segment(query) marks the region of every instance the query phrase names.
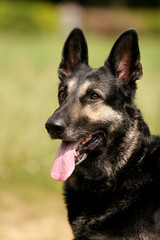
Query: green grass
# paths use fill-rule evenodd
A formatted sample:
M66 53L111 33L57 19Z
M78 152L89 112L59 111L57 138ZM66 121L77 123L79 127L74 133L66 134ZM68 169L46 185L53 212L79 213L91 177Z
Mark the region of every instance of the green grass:
M25 223L24 224L19 234L25 231L24 227L30 229L31 226L26 225L30 220L33 220L33 225L36 221L42 220L48 216L49 225L52 223L52 217L58 221L63 221L67 236L71 236L67 226L66 216L63 217L65 211L62 202L57 195L57 192L61 192L62 184L56 182L51 179L50 174L51 167L53 163L59 143L59 141L51 141L48 136L44 127L47 118L51 115L58 105L57 100L57 89L58 85L57 70L61 55L64 38L49 35L47 36L40 35L34 36L20 36L0 34L0 53L1 57L0 66L0 99L1 105L0 128L0 157L1 161L0 176L0 188L1 194L0 201L1 205L0 209L1 213L0 222L3 222L1 232L0 238L5 240L10 239L6 232L17 229L21 221ZM160 134L160 113L159 109L160 97L160 53L159 36L140 35L140 40L141 56L144 73L144 77L138 81L138 89L136 101L142 112L153 133ZM103 64L117 36L107 37L94 36L88 35L90 66L97 67ZM41 239L46 240L52 239L59 240L64 238L61 235L61 229L53 230L51 225L47 231L38 235L38 229L36 233L19 238L13 234L12 239ZM14 215L16 220L15 225L10 221L3 221L9 214L8 207ZM24 219L17 215L22 213L24 207ZM59 224L54 222L53 224L56 229ZM42 225L43 221L37 225L37 228ZM58 216L57 208L61 210ZM18 207L22 204L22 210ZM26 206L30 206L28 212ZM42 232L43 227L39 231ZM45 224L48 224L47 219Z

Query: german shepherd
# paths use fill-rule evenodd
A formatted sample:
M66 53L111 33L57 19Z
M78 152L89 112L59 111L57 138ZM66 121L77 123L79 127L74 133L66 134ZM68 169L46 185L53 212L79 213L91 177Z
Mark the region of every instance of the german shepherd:
M71 32L64 45L62 56L58 71L60 82L58 96L60 106L48 120L45 126L49 134L52 139L62 139L61 145L58 151L57 156L51 171L51 176L56 180L64 181L64 190L65 200L68 211L68 218L73 231L74 240L160 240L160 137L151 135L150 131L134 101L136 86L136 81L142 77L142 66L140 62L140 55L138 43L138 38L136 30L130 29L124 32L116 41L107 59L102 67L98 68L91 68L88 63L88 50L86 41L82 31L77 28Z

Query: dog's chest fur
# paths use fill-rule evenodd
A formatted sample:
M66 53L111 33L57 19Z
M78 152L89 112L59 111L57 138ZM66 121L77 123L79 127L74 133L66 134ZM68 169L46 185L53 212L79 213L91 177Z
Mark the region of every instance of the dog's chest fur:
M120 173L114 183L110 188L108 185L107 179L93 180L84 179L82 174L76 172L65 184L65 199L68 211L68 217L75 236L82 236L74 239L88 239L92 240L109 239L138 239L159 239L160 235L159 227L160 227L159 219L160 215L160 205L159 207L160 197L159 177L156 173L159 171L157 161L151 165L146 162L156 158L156 161L160 159L160 153L160 147L153 154L144 157L145 162L143 166L138 166L133 170L126 169L127 172Z

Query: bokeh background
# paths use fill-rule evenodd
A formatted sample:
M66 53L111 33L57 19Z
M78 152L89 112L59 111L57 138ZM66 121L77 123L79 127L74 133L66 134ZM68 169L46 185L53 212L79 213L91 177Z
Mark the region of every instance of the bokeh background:
M61 51L66 37L73 27L82 27L88 41L90 65L94 67L102 66L114 42L121 32L132 27L136 28L139 34L139 43L141 51L141 61L143 65L144 77L139 81L136 101L153 133L160 134L160 0L152 0L85 0L68 2L64 1L32 1L26 0L17 1L11 0L9 1L0 1L0 106L1 110L0 121L0 240L66 240L72 239L72 234L67 221L67 214L63 203L62 184L51 179L50 172L60 141L50 141L44 126L47 119L58 106L57 99L57 90L58 84L57 69L61 56Z

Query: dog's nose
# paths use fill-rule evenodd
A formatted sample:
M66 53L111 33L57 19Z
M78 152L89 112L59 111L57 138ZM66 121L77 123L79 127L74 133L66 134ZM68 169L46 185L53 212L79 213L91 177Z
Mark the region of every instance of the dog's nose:
M52 134L50 135L54 134L58 135L63 134L64 131L66 126L65 125L64 121L61 119L54 120L54 121L50 119L49 118L45 125L45 127L49 134Z

